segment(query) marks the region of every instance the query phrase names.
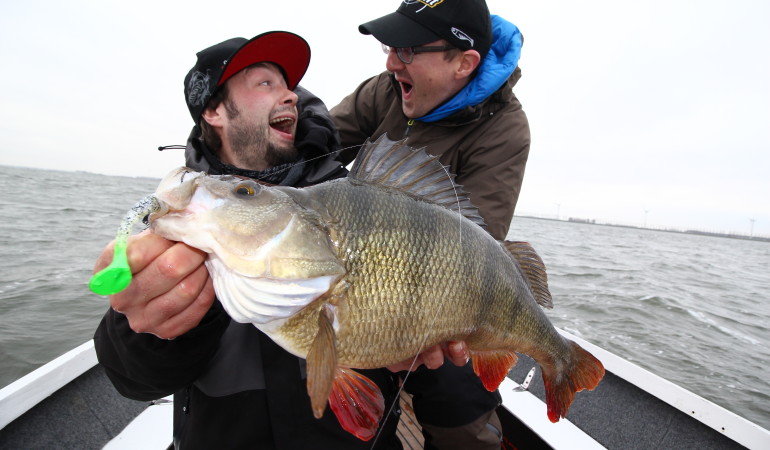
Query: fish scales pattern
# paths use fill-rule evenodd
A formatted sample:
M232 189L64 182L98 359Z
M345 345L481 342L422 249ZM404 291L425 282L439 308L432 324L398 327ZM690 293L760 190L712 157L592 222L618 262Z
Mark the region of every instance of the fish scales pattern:
M468 221L461 220L458 214L425 202L420 202L384 188L356 185L355 181L341 180L337 182L306 189L324 203L332 241L336 244L339 258L343 260L347 273L330 294L288 321L280 333L302 340L301 347L308 348L316 334L318 313L322 304L327 301L335 305L340 327L336 330L338 358L341 365L363 368L379 367L409 358L423 349L445 340L466 339L475 350L497 350L514 346L525 348L533 347L534 342L524 342L521 337L531 330L538 340L554 341L554 336L540 336L545 318L528 291L515 262L487 233Z
M350 307L344 308L347 327L339 331L340 345L339 349L340 360L350 360L373 367L382 366L385 359L392 363L408 358L425 345L432 344L425 339L444 340L457 330L456 326L443 331L439 323L433 322L441 315L435 300L453 288L451 274L459 272L455 262L460 260L457 229L460 223L455 214L452 218L452 229L446 230L447 211L382 189L358 188L346 189L343 183L334 196L341 201L328 203L330 214L341 218L340 222L357 225L338 230L341 245L338 249L348 273L346 280L349 284L345 299ZM390 347L382 348L383 342L388 342Z

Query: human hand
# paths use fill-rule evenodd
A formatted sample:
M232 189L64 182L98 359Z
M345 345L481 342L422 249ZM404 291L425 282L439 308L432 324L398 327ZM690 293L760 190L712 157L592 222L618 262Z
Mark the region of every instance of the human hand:
M445 358L450 360L455 366L463 366L469 361L469 353L466 345L464 341L449 341L434 346L422 352L415 357L403 361L393 365L387 366L390 371L397 372L406 370L413 371L423 364L430 369L437 369L443 365Z
M197 326L210 308L215 298L213 284L204 264L206 253L179 242L170 241L148 231L129 237L127 249L127 256L133 275L130 285L121 292L110 296L110 305L116 311L126 315L132 330L138 333L150 333L164 339L172 339L181 335ZM103 251L96 261L94 272L98 272L109 264L112 259L114 244L113 241Z

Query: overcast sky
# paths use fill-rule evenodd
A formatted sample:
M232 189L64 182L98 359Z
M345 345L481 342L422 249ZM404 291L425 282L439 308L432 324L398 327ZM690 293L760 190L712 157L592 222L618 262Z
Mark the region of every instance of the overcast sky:
M524 75L514 90L528 115L532 132L532 146L517 213L608 220L635 225L664 226L770 235L770 3L766 0L647 1L487 0L491 11L518 25L525 38L520 65ZM283 2L235 1L33 1L1 3L0 9L0 165L86 171L116 175L160 177L183 162L182 151L157 152L158 145L184 144L192 123L183 99L183 79L199 50L234 36L251 37L268 30L288 30L306 37L312 49L311 67L302 83L332 107L364 79L384 69L385 57L374 38L358 34L357 25L397 9L399 1L298 0Z

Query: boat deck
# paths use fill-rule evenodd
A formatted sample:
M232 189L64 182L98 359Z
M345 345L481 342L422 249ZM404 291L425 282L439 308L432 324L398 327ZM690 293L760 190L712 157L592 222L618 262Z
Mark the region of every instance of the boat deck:
M625 449L672 448L683 449L770 449L770 431L748 421L587 342L581 341L582 345L602 360L608 372L595 391L579 393L566 418L553 425L546 417L543 384L538 372L527 390L521 389L514 380L523 380L535 363L522 354L517 365L500 387L503 404L498 410L504 433L503 449L592 449L596 448ZM171 441L172 417L170 403L154 405L123 398L110 383L102 367L97 364L92 343L87 343L0 390L0 448L42 448L167 449ZM423 449L423 438L408 395L402 394L402 418L397 432L405 449Z

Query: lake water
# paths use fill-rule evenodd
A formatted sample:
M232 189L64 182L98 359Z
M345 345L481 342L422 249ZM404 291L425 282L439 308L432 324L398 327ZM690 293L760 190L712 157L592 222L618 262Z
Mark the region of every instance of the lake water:
M547 265L555 307L548 313L555 325L623 357L768 429L770 424L770 243L568 222L514 217L509 239L530 241ZM91 338L108 302L87 289L94 261L104 245L112 239L122 217L140 199L155 189L158 179L120 177L0 166L0 388Z

